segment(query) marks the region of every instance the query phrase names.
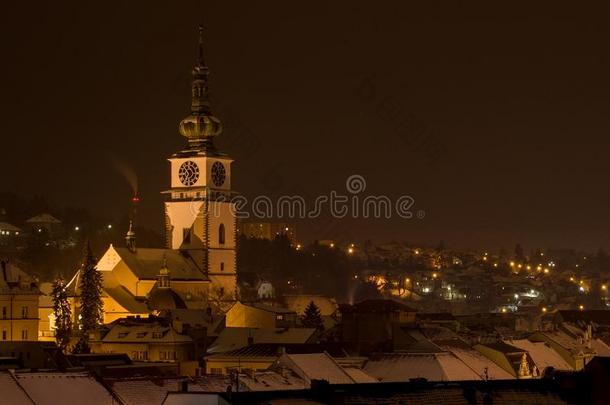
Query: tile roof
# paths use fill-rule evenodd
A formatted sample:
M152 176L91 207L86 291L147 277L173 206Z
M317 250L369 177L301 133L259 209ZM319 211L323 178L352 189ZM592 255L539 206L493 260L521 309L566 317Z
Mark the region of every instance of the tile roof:
M189 252L170 249L163 249L141 248L137 249L136 253L131 252L128 248L118 247L114 247L114 249L125 263L135 275L141 279L157 279L160 270L164 264L164 259L170 272L170 276L172 280L194 280L199 281L208 279L197 264L200 263L195 256L197 252Z
M372 356L365 366L364 371L381 381L396 382L405 382L415 378L425 378L429 381L455 381L480 380L481 377L460 360L451 353L439 353L425 354L407 353L403 354L399 353L393 353L391 354L383 354Z
M228 327L221 331L218 337L208 349L208 353L220 353L248 346L248 339L251 338L253 343L269 343L286 344L307 343L316 334L316 329L310 328L281 328L267 329Z
M83 372L51 372L47 373L15 373L15 377L18 383L33 401L37 405L77 404L98 405L116 405L116 402L108 391L100 383L87 373Z
M302 378L309 382L313 380L323 380L327 381L331 384L351 384L355 382L347 372L340 366L326 353L312 353L308 354L285 354L278 360L279 364L289 368Z

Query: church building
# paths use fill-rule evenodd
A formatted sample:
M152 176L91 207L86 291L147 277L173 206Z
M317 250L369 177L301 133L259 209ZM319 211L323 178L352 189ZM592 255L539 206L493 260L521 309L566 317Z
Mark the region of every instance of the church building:
M126 247L110 246L97 265L97 270L103 273L104 323L129 315L145 315L168 309L228 308L237 298L236 262L236 221L231 197L234 193L231 188L231 158L217 149L214 144L214 138L222 133L222 123L212 114L208 91L209 70L204 61L202 46L202 31L200 27L198 57L192 72L192 90L190 114L179 123L179 133L186 138L185 148L170 156L170 188L162 193L166 196L165 218L166 247L162 249L138 248L135 232L131 226L126 236ZM69 282L69 289L78 297L79 273Z

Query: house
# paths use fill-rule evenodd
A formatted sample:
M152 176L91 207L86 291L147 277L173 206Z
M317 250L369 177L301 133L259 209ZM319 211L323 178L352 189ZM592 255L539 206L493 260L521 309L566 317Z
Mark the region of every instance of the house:
M226 327L257 328L265 328L269 329L278 328L286 328L295 327L297 322L297 316L295 312L285 308L256 303L244 303L236 301L226 313Z
M120 319L108 325L106 330L102 329L96 337L91 340L91 349L93 353L126 353L133 361L154 362L185 363L194 362L194 342L190 336L177 333L173 328L168 320L154 317L147 318L126 318Z
M342 320L342 339L351 349L364 354L377 351L388 351L393 347L398 335L402 335L401 327L415 325L416 316L416 310L396 301L377 299L375 300L368 300L352 305L341 305L340 309Z
M50 214L46 213L42 213L26 220L26 225L28 229L31 233L35 235L42 234L53 238L59 236L63 231L63 227L61 221Z
M559 330L539 332L534 332L528 339L534 342L545 342L554 350L569 364L570 368L577 371L582 370L587 363L597 354L590 344L581 336L576 336L565 329Z
M35 341L38 339L39 322L38 303L40 294L36 281L10 262L6 261L0 261L0 341Z

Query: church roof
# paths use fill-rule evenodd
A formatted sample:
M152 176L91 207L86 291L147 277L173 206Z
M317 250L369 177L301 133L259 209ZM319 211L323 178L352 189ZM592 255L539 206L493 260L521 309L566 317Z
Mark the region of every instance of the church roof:
M165 263L170 272L170 276L172 280L193 281L207 281L208 279L198 264L203 262L203 252L191 251L184 251L168 249L138 248L135 253L130 251L128 248L114 247L120 257L134 274L139 278L152 280L158 278L159 272Z

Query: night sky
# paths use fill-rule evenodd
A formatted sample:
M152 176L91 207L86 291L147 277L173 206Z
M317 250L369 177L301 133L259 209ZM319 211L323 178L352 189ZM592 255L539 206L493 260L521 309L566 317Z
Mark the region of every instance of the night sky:
M297 222L300 239L327 238L382 241L396 240L435 244L442 238L448 247L511 248L519 241L527 250L539 247L610 248L610 189L608 185L610 134L610 29L607 10L576 3L564 7L556 2L491 5L481 2L399 2L210 2L39 2L4 3L0 28L2 97L0 189L26 195L42 194L57 204L85 207L116 220L126 215L132 191L118 167L130 167L137 173L141 197L140 222L160 231L162 220L162 191L169 186L169 164L165 159L185 144L176 127L189 110L190 72L196 56L197 24L205 24L205 57L210 70L214 113L225 123L225 133L218 138L218 146L235 158L233 187L250 198L260 194L302 193L311 196L345 190L345 178L358 173L367 179L367 194L412 195L424 219L344 220L339 223Z

